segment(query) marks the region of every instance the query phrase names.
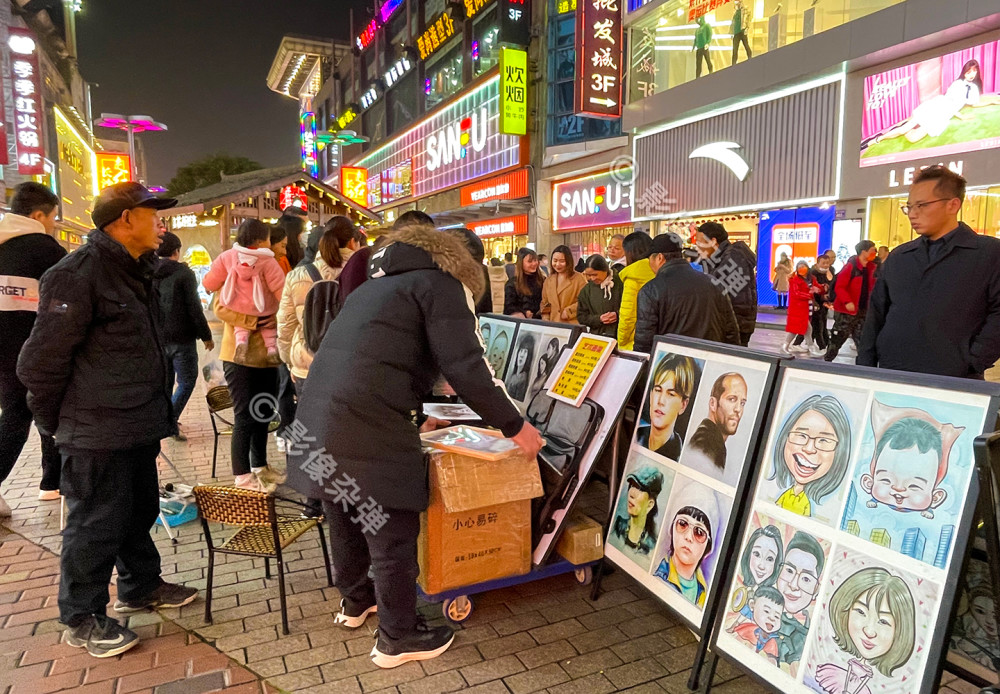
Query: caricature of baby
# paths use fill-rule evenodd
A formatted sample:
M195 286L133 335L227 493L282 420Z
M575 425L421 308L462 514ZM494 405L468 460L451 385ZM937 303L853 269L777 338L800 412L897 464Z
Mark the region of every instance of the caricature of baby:
M947 492L939 486L948 472L950 448L965 428L941 423L922 410L889 406L874 400L871 412L871 422L876 442L869 473L861 475L860 484L863 490L873 497L866 505L871 509L882 503L899 512L917 512L929 519L934 517L933 509L940 507L947 498Z

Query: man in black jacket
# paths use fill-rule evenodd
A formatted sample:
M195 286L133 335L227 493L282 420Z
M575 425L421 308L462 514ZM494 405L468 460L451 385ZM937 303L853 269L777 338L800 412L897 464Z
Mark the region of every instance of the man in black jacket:
M288 484L312 498L322 498L331 527L331 543L338 588L345 598L335 622L350 628L361 628L370 613L379 613L378 639L371 654L375 665L385 668L435 657L448 649L455 635L448 627L427 628L416 613L417 546L421 514L428 506L427 465L413 418L441 373L459 396L489 424L498 428L534 458L543 443L536 429L526 423L487 365L473 314L474 296L485 289L482 273L460 237L422 225L410 225L393 232L388 244L374 253L369 268L370 279L355 290L330 327L312 365L289 440ZM374 582L368 577L369 567L374 570Z
M907 371L981 379L1000 357L1000 240L976 233L958 219L965 195L965 179L945 167L933 166L918 172L910 189L907 203L903 208L919 238L898 246L883 263L873 290L857 358L857 364Z
M161 439L174 433L165 361L158 332L158 308L150 276L159 242L155 211L176 205L176 200L157 198L138 183L120 183L107 188L95 199L92 217L97 228L89 233L86 244L48 271L41 282L38 317L19 359L17 373L29 391L28 401L39 429L54 434L62 456L61 489L69 511L63 536L59 598L60 620L68 626L67 643L100 658L120 654L137 644L137 635L105 615L111 571L118 567L118 598L114 608L121 613L184 605L196 599L196 589L164 583L160 577L160 558L149 531L159 512L156 459Z
M214 342L198 293L198 282L192 270L186 265L180 262L181 242L178 236L168 231L163 233L161 245L155 253L160 257L154 273L154 281L159 300L162 323L161 337L168 364L169 387L173 391L172 402L173 416L178 428L175 438L184 441L187 437L180 431L179 419L196 385L198 374L198 356L196 340L202 340L206 351L214 349ZM174 376L178 385L174 391Z
M9 476L28 438L32 417L27 401L27 390L16 375L17 358L32 329L37 312L39 280L44 273L67 254L53 236L59 200L47 187L35 182L26 182L17 186L11 205L11 211L0 220L0 412L0 485ZM42 459L42 476L39 495L40 500L58 499L61 462L53 437L40 432ZM0 517L11 516L11 510L0 494Z
M656 335L676 334L736 345L740 344L740 332L730 301L709 276L694 270L681 254L682 244L676 234L668 233L654 237L650 265L657 275L639 290L637 301L637 315L634 347L636 351L650 352Z
M695 237L695 244L702 259L702 264L705 272L730 300L739 328L741 346L747 346L755 329L758 309L755 271L756 267L756 256L744 241L731 242L727 231L720 222L706 222L699 227Z

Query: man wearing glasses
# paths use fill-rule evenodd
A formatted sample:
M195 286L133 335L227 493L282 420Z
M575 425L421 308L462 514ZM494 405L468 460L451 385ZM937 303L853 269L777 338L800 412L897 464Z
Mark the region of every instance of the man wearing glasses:
M798 530L786 545L784 562L780 566L775 586L784 598L784 609L779 630L778 658L779 664L796 665L801 657L809 627L809 615L807 610L815 599L825 562L823 548L814 537Z
M942 166L933 166L919 172L910 189L907 203L902 208L918 238L896 248L884 262L872 295L868 319L858 351L857 364L916 372L982 379L986 370L1000 358L1000 239L978 234L959 220L967 184L963 177Z

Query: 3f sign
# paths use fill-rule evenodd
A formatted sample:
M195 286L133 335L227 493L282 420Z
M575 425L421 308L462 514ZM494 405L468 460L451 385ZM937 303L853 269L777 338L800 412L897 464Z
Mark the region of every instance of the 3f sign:
M523 13L521 9L509 8L509 15L510 19L516 21L520 20Z

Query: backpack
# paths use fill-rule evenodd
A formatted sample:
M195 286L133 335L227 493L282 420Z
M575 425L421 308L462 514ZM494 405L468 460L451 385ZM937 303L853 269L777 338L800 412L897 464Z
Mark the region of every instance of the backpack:
M342 306L342 302L338 280L324 280L315 264L311 263L304 266L313 282L305 297L302 323L305 346L312 355L316 353L330 325L336 318Z

